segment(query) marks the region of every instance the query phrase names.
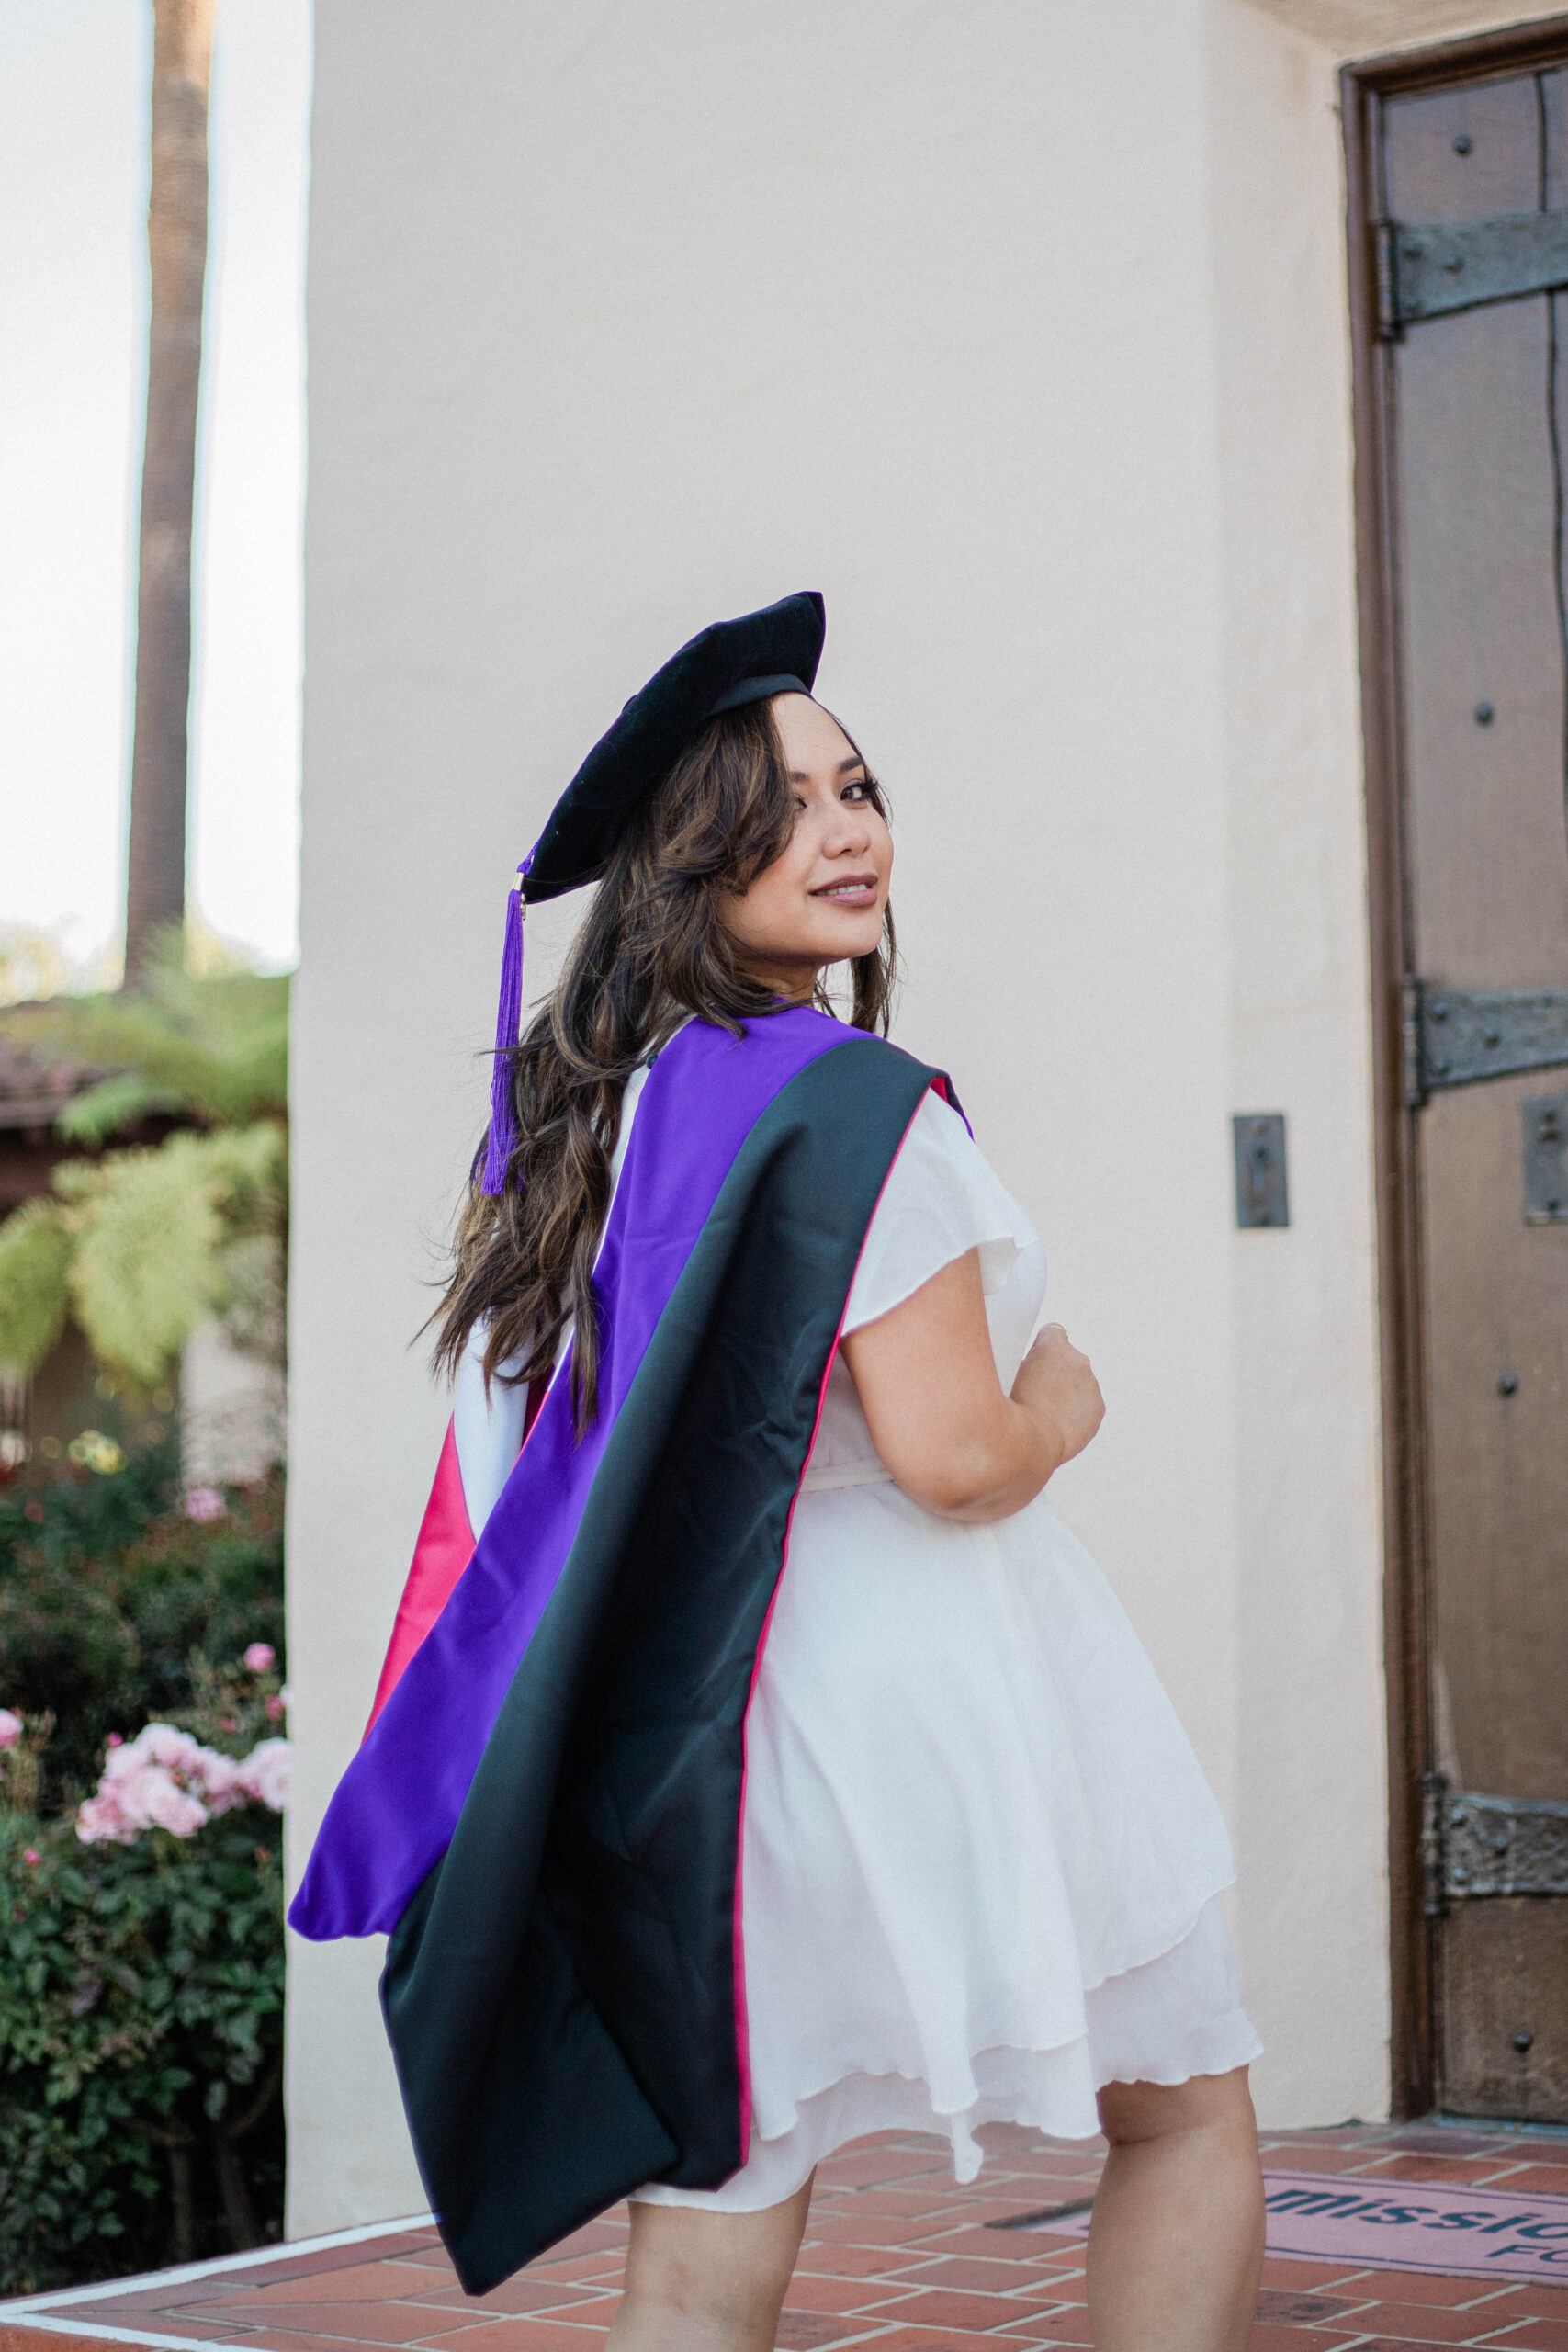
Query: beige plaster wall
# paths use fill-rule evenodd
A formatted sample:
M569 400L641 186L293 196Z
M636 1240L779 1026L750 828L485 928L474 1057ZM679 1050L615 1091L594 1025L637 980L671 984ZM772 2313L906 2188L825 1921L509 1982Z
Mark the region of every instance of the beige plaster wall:
M634 684L700 623L806 584L826 591L830 624L821 684L890 781L900 847L896 893L910 975L897 1034L953 1071L982 1141L1048 1238L1056 1311L1092 1350L1111 1402L1102 1439L1062 1480L1062 1506L1100 1555L1164 1672L1235 1827L1243 1877L1234 1907L1247 1990L1269 2041L1261 2100L1277 2121L1379 2112L1387 2092L1382 1735L1364 923L1335 51L1280 0L1130 0L1112 11L1037 0L755 0L744 8L472 0L438 17L416 0L319 0L310 239L303 957L297 1012L290 1566L299 1793L290 1832L294 1871L363 1722L446 1414L410 1341L430 1304L435 1245L480 1121L503 888L561 784ZM376 1951L293 1946L290 2000L290 2230L325 2230L419 2204L371 1990ZM1235 1108L1289 1112L1295 1221L1288 1234L1233 1232L1228 1116ZM531 920L528 971L543 984L571 916Z
M1233 1815L1241 1876L1235 1922L1248 1996L1268 2050L1254 2086L1264 2115L1314 2122L1386 2109L1388 2002L1383 1697L1367 933L1351 498L1352 466L1340 151L1332 52L1237 0L1215 0L1209 18L1212 237L1224 601L1224 759L1231 892L1229 1081L1235 1109L1288 1113L1292 1227L1230 1234L1241 1562L1237 1603L1238 1778Z

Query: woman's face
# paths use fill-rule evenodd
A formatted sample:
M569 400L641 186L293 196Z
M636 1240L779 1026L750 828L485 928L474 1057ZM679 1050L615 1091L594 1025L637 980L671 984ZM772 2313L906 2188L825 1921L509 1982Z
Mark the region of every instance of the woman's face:
M746 968L789 997L808 997L818 972L829 965L874 952L880 940L894 853L888 824L868 797L865 765L832 717L805 695L787 694L773 698L771 706L797 808L795 830L783 854L742 893L725 901L724 922Z

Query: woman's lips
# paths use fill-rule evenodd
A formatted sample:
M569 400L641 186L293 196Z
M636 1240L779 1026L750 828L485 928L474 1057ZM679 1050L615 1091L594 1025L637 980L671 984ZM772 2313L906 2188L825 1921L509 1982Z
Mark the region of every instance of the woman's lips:
M857 908L874 904L877 895L877 878L874 875L844 877L831 885L822 887L809 893L812 897L830 902Z

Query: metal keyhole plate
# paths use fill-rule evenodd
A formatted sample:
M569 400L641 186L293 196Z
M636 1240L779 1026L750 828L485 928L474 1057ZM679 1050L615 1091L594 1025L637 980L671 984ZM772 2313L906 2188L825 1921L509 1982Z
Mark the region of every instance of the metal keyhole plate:
M1233 1121L1236 1222L1239 1228L1282 1227L1290 1224L1287 1181L1285 1119L1282 1114L1236 1115Z

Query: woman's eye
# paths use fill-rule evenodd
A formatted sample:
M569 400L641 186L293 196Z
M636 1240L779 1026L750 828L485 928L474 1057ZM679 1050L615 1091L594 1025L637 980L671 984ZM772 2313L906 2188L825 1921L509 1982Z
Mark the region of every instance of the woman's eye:
M845 786L841 797L846 799L852 798L863 801L868 796L868 788L864 781L853 781Z

